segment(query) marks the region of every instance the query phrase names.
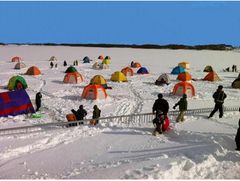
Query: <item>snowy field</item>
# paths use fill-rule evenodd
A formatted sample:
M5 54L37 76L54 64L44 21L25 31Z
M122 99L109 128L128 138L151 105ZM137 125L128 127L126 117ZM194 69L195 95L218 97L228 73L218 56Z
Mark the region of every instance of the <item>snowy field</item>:
M216 113L212 119L206 119L207 114L186 116L184 123L175 123L176 117L171 117L171 130L158 137L152 136L153 126L151 125L126 127L118 124L102 122L95 127L87 125L62 129L26 134L0 136L0 179L146 179L240 179L240 152L235 151L236 146L234 140L240 116L240 112L226 112L221 120ZM154 85L155 80L163 73L169 73L179 62L186 61L190 63L190 72L193 78L198 79L204 78L206 74L203 70L206 65L212 65L214 69L222 80L217 82L196 81L192 82L196 89L196 96L188 99L188 109L209 108L214 106L212 95L219 84L223 85L227 98L224 106L240 106L240 89L231 89L231 84L239 74L234 72L223 72L222 70L235 64L240 70L240 51L230 51L161 50L145 49L117 48L101 48L38 46L0 46L0 92L5 92L8 81L13 75L24 74L29 67L34 65L40 68L42 75L36 77L23 75L29 85L27 91L34 105L35 94L40 90L43 95L43 106L41 111L45 114L39 119L32 119L24 115L14 117L0 118L0 129L5 128L61 121L66 121L65 117L73 108L77 109L79 105L83 104L88 113L87 118L91 118L94 103L102 110L102 117L120 115L124 115L151 112L153 103L159 93L163 93L164 97L169 102L170 110L179 99L179 97L171 95L174 85L178 82L175 75L169 74L172 81L170 85L161 87ZM89 83L91 78L98 74L103 75L112 90L107 90L108 98L104 100L97 100L93 101L81 99L83 88ZM146 75L135 75L128 78L128 82L122 83L111 82L110 78L112 73L130 65L131 61L136 61L149 70L150 74ZM66 67L62 67L65 59L70 65L75 60L82 60L86 55L95 61L85 64L81 63L75 68L84 76L84 82L77 85L63 84ZM92 64L96 61L98 56L102 55L111 57L110 69L102 70L92 70ZM28 67L18 71L14 69L15 63L11 62L12 56L21 56ZM58 68L50 69L48 59L54 55L58 60Z

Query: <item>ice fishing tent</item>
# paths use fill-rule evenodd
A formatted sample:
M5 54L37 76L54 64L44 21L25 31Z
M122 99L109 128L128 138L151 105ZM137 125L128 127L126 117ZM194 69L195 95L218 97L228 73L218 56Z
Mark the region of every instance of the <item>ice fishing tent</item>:
M212 72L213 70L212 66L208 65L204 68L204 70L202 71L207 72Z
M22 57L16 56L12 58L11 61L14 62L19 62L23 59L20 58Z
M183 73L178 74L177 80L183 81L187 81L192 80L192 77L190 73L186 72L181 72Z
M107 59L105 58L102 62L102 64L107 64L107 65L111 64L111 59Z
M122 69L121 72L126 76L133 76L133 71L130 67L126 67Z
M92 85L88 84L90 85L85 86L81 97L85 99L91 99L89 100L99 99L103 99L107 98L107 94L106 91L102 85Z
M83 78L81 74L77 72L69 72L71 73L66 73L66 76L65 74L63 82L66 83L77 84L83 82Z
M15 65L14 69L19 69L27 67L26 66L23 62L19 62Z
M148 70L144 67L141 67L137 72L137 74L149 74Z
M18 76L14 76L9 79L8 86L7 85L8 90L13 90L26 89L28 87L26 82L24 78L22 76L16 75Z
M110 56L106 56L105 59L107 59L111 60L111 57Z
M127 78L126 77L122 72L118 71L114 72L111 76L111 80L110 78L111 81L122 82L127 82Z
M100 69L109 69L109 65L105 64L100 63L102 64L100 64Z
M213 72L209 72L203 79L203 80L210 81L217 81L221 80L215 71L211 71Z
M173 91L173 95L183 96L181 95L185 94L189 97L195 96L195 90L194 86L190 83L185 81L178 83L174 86Z
M177 67L173 68L173 71L172 69L171 74L177 75L183 72L185 72L185 69L184 68L180 66L175 66Z
M140 63L136 62L133 64L133 68L138 68L142 67Z
M38 67L34 66L31 67L27 70L26 75L40 75L41 73L41 72Z
M67 68L65 72L66 73L77 72L76 68L72 66L71 66Z
M83 58L83 63L90 63L91 59L90 61L90 58L87 56Z
M240 74L239 74L237 79L235 79L232 83L232 88L236 88L240 89Z
M166 84L168 85L170 82L170 77L165 73L161 75L160 75L156 81L155 80L155 85L159 85Z
M93 85L102 85L105 89L107 87L107 83L103 76L99 75L96 75L91 79L90 84Z
M101 60L105 59L104 58L104 56L103 55L99 55L98 59Z
M190 65L189 62L184 62L186 61L178 63L178 66L180 66L184 68L185 69L190 69Z
M51 56L49 60L50 61L57 61L57 58L55 56Z
M92 66L93 69L100 69L100 64L97 62L95 62Z
M14 116L22 114L34 113L35 111L33 107L29 97L27 93L24 89L21 89L21 90L5 92L0 93L0 117Z

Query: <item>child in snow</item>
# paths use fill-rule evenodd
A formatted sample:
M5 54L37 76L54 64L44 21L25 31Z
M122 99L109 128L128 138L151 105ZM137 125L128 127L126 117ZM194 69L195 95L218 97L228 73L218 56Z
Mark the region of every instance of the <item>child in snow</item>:
M183 94L183 97L174 105L173 109L174 109L178 106L179 106L179 110L180 112L176 120L176 122L182 121L181 122L185 121L184 120L184 115L186 110L187 112L187 103L188 105L187 100L187 95L185 94Z

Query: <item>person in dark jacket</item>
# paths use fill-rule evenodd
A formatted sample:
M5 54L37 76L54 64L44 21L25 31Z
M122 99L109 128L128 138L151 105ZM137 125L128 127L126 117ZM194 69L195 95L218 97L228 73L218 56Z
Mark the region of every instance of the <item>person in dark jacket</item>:
M65 59L63 65L63 66L67 66L67 63Z
M36 95L35 101L36 105L37 109L36 107L36 112L38 112L40 107L41 107L41 101L42 95L39 91Z
M77 120L83 120L86 115L87 115L87 112L84 108L83 110L83 105L80 105L78 110L76 111L73 109L71 110L74 115L75 115ZM83 122L79 122L82 124L83 124Z
M181 122L185 121L184 120L184 116L186 110L187 111L188 102L187 101L187 95L185 94L183 94L182 98L174 105L173 109L174 109L178 106L179 106L179 110L180 112L176 120L176 122L182 121Z
M236 150L240 151L240 118L238 123L239 125L239 129L238 127L237 133L235 137L236 146L237 146ZM239 110L240 112L240 109Z
M96 106L98 105L94 105L93 110L94 108L93 113L92 119L94 120L94 125L98 124L99 120L97 119L99 118L101 114L101 110Z
M52 69L54 65L52 61L50 62L50 66Z
M134 67L134 61L131 62L131 67Z
M219 118L222 118L223 114L223 105L224 101L227 96L222 89L223 89L223 86L221 85L219 85L217 90L216 91L213 95L214 100L215 104L215 106L213 110L210 114L208 118L211 118L215 113L215 112L219 110Z
M169 105L167 101L164 98L163 100L163 96L162 94L158 94L158 99L156 100L155 101L152 108L152 112L156 114L156 118L153 121L154 124L155 122L156 128L153 134L156 134L157 131L160 135L162 132L162 126L167 115L169 109Z

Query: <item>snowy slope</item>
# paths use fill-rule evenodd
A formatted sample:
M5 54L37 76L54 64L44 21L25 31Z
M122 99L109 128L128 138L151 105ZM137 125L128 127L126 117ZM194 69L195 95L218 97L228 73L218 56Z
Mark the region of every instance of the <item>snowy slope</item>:
M97 127L87 126L76 127L66 129L19 135L8 135L0 137L0 178L22 178L27 179L42 178L55 179L66 178L85 179L94 178L131 179L135 178L144 179L148 178L153 179L165 178L170 179L180 178L203 179L240 178L240 153L235 151L234 137L238 126L239 112L226 112L221 120L216 113L213 119L205 119L207 114L186 116L185 123L175 123L175 117L171 117L171 130L158 137L153 137L150 133L154 130L151 124L126 128L116 124L102 123ZM77 109L81 103L88 112L87 118L91 118L93 105L97 104L102 111L102 116L124 115L134 113L151 112L152 105L160 91L169 102L171 109L180 97L170 95L176 82L176 75L170 75L172 82L169 86L159 87L154 85L154 81L163 73L169 73L181 60L190 62L190 72L195 79L202 79L207 74L202 71L207 64L212 65L222 80L221 82L208 82L198 81L192 82L196 89L196 96L188 99L190 109L209 107L213 107L212 94L220 83L228 96L225 102L225 106L239 106L240 90L231 88L231 82L237 77L239 73L227 72L221 70L235 63L239 67L240 52L236 51L209 51L179 50L151 50L123 48L100 48L36 46L0 46L0 91L4 92L10 76L25 73L27 69L13 70L15 64L10 61L13 56L18 55L22 57L27 66L37 65L42 71L43 75L36 77L21 75L27 80L29 88L27 90L33 102L37 91L41 90L43 94L43 108L44 116L40 119L32 119L24 115L6 118L0 118L0 128L28 125L47 122L66 121L65 116L72 108ZM100 54L108 55L113 59L109 70L95 70L91 68L93 63L87 64L80 63L77 69L84 77L84 82L78 85L63 84L64 70L63 63L64 59L71 65L75 59L81 60L84 56L88 56L95 61ZM107 80L108 85L114 88L107 91L109 97L105 100L90 101L80 98L84 86L88 84L91 78L98 74L103 75ZM135 75L129 78L127 83L116 83L110 81L111 74L129 65L132 60L139 62L149 70L150 75ZM58 68L50 69L48 60L53 54L58 60Z

